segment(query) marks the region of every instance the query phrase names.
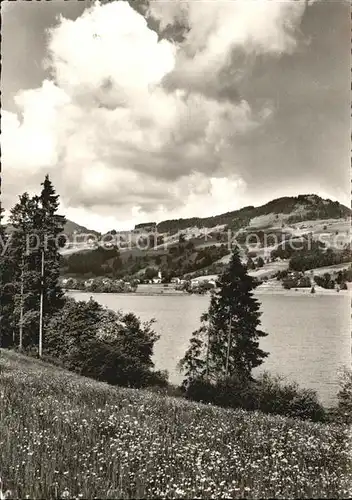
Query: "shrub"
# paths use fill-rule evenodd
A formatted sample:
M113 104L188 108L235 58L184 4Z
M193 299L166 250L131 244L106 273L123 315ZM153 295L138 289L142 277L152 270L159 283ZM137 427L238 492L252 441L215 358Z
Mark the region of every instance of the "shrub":
M345 368L341 373L339 382L341 386L337 395L338 402L337 411L337 419L342 422L349 424L352 424L352 370Z
M152 329L152 322L141 323L139 319L132 313L124 314L120 312L114 312L104 308L94 300L77 302L72 299L67 301L60 313L53 316L46 326L45 345L45 355L47 359L54 358L58 359L64 367L79 374L116 385L135 387L145 387L153 384L164 386L167 382L163 373L153 371L154 365L152 359L154 343L158 340L158 336Z
M260 268L264 266L264 261L262 257L258 257L257 262L257 267Z
M283 271L278 271L275 276L277 280L281 280L287 278L288 274L288 270L281 270Z
M310 287L311 285L311 281L309 277L307 276L302 276L298 281L297 287L300 288Z
M256 385L255 389L257 401L257 408L265 413L273 414L277 414L316 421L325 421L325 413L324 409L318 400L316 392L310 389L300 388L296 382L285 383L283 378L279 376L273 376L265 372L256 379Z
M214 385L202 378L191 380L184 391L184 396L188 399L194 401L205 403L214 403L216 396L216 388Z
M298 283L298 280L296 279L291 278L287 278L282 281L282 285L284 289L289 290L292 288L293 288L297 287Z
M247 379L238 375L234 375L219 381L216 385L216 392L215 403L220 406L234 408L242 408L248 410L253 410L257 409L256 395L255 390L255 383L253 380Z
M209 382L204 379L197 379L192 381L185 390L185 397L192 400L228 408L241 408L247 410L258 410L268 414L274 414L314 421L326 421L326 415L323 407L319 402L316 394L313 390L301 388L295 383L284 383L282 377L265 373L253 380L245 380L237 375L214 382Z
M147 388L148 391L152 393L156 394L160 396L167 397L181 398L185 395L181 387L168 383L167 382L164 386L158 385L152 385ZM166 381L168 378L168 374L164 371L160 373L163 374Z
M316 276L315 275L314 280L317 285L322 287L326 289L334 289L335 285L335 280L332 279L330 274L329 273L325 273L323 276Z

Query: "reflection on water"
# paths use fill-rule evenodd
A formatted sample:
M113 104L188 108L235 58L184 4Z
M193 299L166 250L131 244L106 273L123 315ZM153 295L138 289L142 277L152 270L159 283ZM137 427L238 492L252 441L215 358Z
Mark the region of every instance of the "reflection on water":
M350 322L350 299L347 295L326 296L322 295L290 296L276 294L259 296L263 311L262 322L263 329L270 334L261 341L261 347L270 353L262 368L281 374L292 380L296 380L300 385L317 390L322 402L328 405L333 403L337 389L337 370L344 364L349 366L351 349ZM155 347L154 359L156 368L168 370L170 382L177 383L183 379L175 367L187 348L190 335L199 325L199 317L208 307L209 297L201 296L141 296L130 294L88 294L77 292L70 292L76 299L87 300L92 295L96 300L112 309L135 312L142 320L157 319L154 328L162 336Z

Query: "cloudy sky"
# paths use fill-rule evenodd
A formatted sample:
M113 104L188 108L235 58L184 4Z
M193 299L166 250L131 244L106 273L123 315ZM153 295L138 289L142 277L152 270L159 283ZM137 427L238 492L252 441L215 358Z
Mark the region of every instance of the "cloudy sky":
M233 0L131 1L132 7L125 1L104 2L55 0L51 2L2 2L3 29L2 56L2 195L4 208L10 208L22 191L36 192L45 174L49 173L62 199L62 210L70 219L94 229L128 228L138 222L192 216L206 216L236 209L249 204L258 205L276 197L304 193L316 193L349 204L349 145L350 25L349 2L342 0Z

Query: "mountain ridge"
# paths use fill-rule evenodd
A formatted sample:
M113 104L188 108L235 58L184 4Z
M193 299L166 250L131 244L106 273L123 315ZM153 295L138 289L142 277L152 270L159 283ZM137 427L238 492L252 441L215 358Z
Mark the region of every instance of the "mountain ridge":
M234 210L211 216L203 217L193 217L174 219L168 219L155 223L157 232L162 233L170 232L173 233L195 227L202 228L208 227L209 228L221 225L227 225L231 229L238 229L249 224L251 219L272 213L276 215L280 214L289 215L283 218L290 222L298 222L306 220L329 219L345 218L351 216L351 209L337 201L334 201L328 198L325 199L315 194L303 194L295 196L285 196L273 199L266 203L258 206L250 205ZM95 234L99 234L99 231L87 230L85 227L68 220L68 223L75 225L78 233L83 233L84 231ZM142 224L136 224L136 228ZM68 234L72 234L69 230Z
M351 215L351 209L336 201L329 199L324 199L315 194L307 194L291 197L286 196L277 198L257 207L250 205L240 209L209 217L200 217L173 219L166 220L157 224L158 232L168 232L164 230L174 230L178 225L179 231L188 227L213 227L219 225L223 225L236 226L231 228L236 229L247 222L251 219L272 213L275 214L290 214L290 217L294 217L298 220L291 220L288 222L297 222L310 219L312 220L328 218L343 218Z
M341 252L348 247L350 239L350 218L351 210L337 202L323 199L316 195L301 195L296 197L285 197L277 199L259 207L248 206L241 209L216 216L204 218L178 219L159 222L156 233L154 226L149 230L111 231L102 237L100 241L94 244L78 245L62 252L62 275L89 278L96 276L135 277L143 274L148 279L154 279L160 269L164 277L185 276L194 273L219 274L230 257L230 248L235 240L246 255L256 259L254 265L260 267L264 264L262 271L267 274L273 257L272 253L282 242L299 238L304 242L310 239L316 241L322 234L325 241L341 261ZM287 268L291 256L281 252ZM275 268L271 273L280 270Z
M202 228L208 228L223 225L235 230L249 225L251 220L271 214L277 215L281 214L283 216L278 220L287 220L287 222L298 222L306 220L329 219L345 218L351 216L351 209L337 201L334 201L328 198L324 199L314 193L294 196L285 196L274 199L262 205L256 206L250 205L231 211L216 215L205 217L194 217L174 219L167 219L156 223L156 228L158 233L165 233L169 232L174 233L195 227ZM76 234L91 234L97 236L104 234L96 230L88 228L71 220L67 219L64 229L64 233L69 236ZM9 230L11 226L8 224L4 226ZM137 227L144 224L136 224Z

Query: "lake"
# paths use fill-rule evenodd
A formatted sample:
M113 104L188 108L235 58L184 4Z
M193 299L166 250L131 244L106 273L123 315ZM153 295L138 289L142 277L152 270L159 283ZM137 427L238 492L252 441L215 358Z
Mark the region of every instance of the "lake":
M317 391L322 402L326 405L334 404L337 390L337 371L343 365L349 365L351 352L350 296L341 294L331 295L257 294L262 306L262 328L269 336L261 340L261 348L271 353L260 369L284 375L288 380L296 381L303 387L311 388ZM209 296L186 295L174 296L153 296L133 294L109 294L70 292L70 295L79 300L88 300L90 296L111 309L127 312L132 311L143 320L156 319L154 329L162 336L155 346L154 361L157 369L168 370L170 383L178 383L183 379L177 369L177 364L187 348L190 335L200 325L199 316L208 308Z

